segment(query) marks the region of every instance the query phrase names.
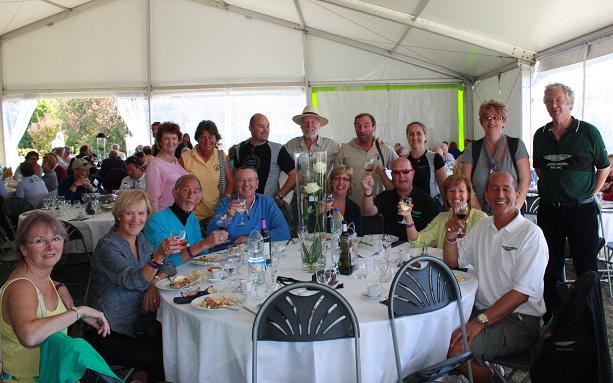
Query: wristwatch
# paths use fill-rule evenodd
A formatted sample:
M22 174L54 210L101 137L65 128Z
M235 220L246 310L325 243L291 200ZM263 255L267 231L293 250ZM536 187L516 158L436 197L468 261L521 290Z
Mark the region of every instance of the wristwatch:
M286 197L280 194L276 194L278 195L275 195L274 199L277 201L283 200Z
M483 326L485 329L488 325L489 319L485 313L482 313L477 316L477 319Z

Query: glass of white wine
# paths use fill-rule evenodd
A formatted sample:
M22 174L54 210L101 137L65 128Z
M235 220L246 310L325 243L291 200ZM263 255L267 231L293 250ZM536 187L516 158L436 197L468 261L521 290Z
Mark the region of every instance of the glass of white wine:
M411 197L401 197L399 202L401 210L403 211L407 211L411 209L412 199ZM398 222L401 224L406 224L409 222L406 222L404 215L402 221Z

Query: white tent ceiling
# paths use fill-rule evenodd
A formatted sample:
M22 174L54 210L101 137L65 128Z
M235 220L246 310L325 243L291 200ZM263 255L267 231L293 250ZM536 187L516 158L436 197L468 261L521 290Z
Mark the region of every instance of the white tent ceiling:
M613 1L585 0L579 4L573 0L560 0L497 2L478 0L229 0L225 2L211 0L0 0L0 39L2 54L3 92L7 93L34 90L54 90L102 88L184 87L229 84L247 84L351 82L472 81L516 67L518 61L532 64L538 53L593 32L613 30Z

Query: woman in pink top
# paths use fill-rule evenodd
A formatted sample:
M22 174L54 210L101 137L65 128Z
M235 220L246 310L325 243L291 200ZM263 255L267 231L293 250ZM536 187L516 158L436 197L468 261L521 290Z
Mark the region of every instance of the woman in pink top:
M159 127L156 136L156 140L159 150L156 156L147 167L146 174L146 191L152 199L154 211L158 211L164 209L172 205L174 201L172 193L176 181L180 176L188 174L186 170L179 164L175 155L175 151L182 136L179 125L172 122L164 122Z

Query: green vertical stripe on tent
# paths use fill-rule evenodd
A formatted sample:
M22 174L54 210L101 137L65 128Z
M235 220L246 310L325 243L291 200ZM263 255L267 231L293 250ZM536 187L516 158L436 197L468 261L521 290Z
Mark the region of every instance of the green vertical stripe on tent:
M412 85L377 85L355 86L350 85L336 86L314 87L311 90L311 105L318 108L318 98L317 94L320 92L340 92L363 91L383 91L406 90L420 90L443 89L457 89L457 108L458 130L458 146L462 151L464 147L464 104L463 100L464 94L464 84L416 84Z

